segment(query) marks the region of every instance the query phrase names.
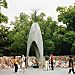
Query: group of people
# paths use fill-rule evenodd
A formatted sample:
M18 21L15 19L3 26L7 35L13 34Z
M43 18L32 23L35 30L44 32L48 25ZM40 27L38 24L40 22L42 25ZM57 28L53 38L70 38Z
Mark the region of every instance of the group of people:
M49 59L47 55L46 54L45 61L45 69L47 72L50 68L51 66L51 70L54 70L54 58L53 54L50 54Z
M33 67L33 68L39 68L40 66L44 66L45 67L45 69L47 71L51 69L51 70L54 70L54 67L55 67L56 63L55 62L58 61L58 66L61 67L61 65L63 60L62 59L63 57L60 56L59 58L58 57L53 56L53 54L50 54L50 56L46 56L45 59L42 61L37 59L36 57L29 57L28 58L23 55L18 57L18 56L14 56L14 57L5 57L3 56L3 57L0 57L0 68L14 68L16 74L19 68L22 70L22 72L26 71L26 68L29 66L29 67ZM64 63L69 62L67 63L68 65L67 67L69 67L68 74L70 74L72 70L73 74L75 74L75 72L74 72L74 62L73 63L74 59L73 56L71 55L67 59L66 61L64 61ZM57 61L56 58L58 58ZM64 57L65 58L65 57ZM43 62L43 63L42 63Z
M26 62L27 59L23 54L20 58L19 63L18 62L15 56L14 57L13 62L14 60L14 66L16 74L18 70L18 64L19 64L21 69L22 69L22 73L23 72L25 71L27 67L27 63Z
M46 55L45 68L46 71L50 70L51 67L51 70L54 70L54 63L55 65L54 61L55 63L55 59L53 55L54 54L50 54L49 59ZM69 55L69 57L65 62L65 64L68 60L68 65L69 69L68 73L69 75L72 71L73 74L75 74L74 67L74 59L72 55ZM58 64L58 66L60 66L62 61L60 57Z

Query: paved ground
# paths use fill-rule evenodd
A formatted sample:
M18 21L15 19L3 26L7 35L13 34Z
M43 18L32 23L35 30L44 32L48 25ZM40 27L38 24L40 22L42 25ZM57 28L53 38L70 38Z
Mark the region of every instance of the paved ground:
M68 75L67 72L68 74L68 69L66 68L55 68L55 70L51 71L53 70L45 71L43 70L45 69L34 68L36 69L32 68L27 68L25 72L22 72L21 68L20 70L19 68L18 73L14 73L14 69L2 69L4 70L0 69L0 75ZM73 75L72 73L71 75Z

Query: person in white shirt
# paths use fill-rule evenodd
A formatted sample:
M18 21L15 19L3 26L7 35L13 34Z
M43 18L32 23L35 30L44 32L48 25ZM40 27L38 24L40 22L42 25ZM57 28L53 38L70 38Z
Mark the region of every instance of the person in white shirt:
M22 61L21 59L22 63L22 72L26 71L25 70L25 57L26 56L22 55Z

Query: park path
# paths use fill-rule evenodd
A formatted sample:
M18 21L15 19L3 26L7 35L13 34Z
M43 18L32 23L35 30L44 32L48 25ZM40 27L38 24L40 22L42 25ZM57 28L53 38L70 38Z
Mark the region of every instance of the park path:
M46 70L39 68L27 68L25 72L22 72L21 68L20 70L19 68L18 73L14 73L14 69L13 68L11 69L1 69L0 71L0 75L69 75L68 73L68 69L66 68L57 68L59 67L55 68L55 70L44 71ZM70 74L70 75L74 75L75 74Z

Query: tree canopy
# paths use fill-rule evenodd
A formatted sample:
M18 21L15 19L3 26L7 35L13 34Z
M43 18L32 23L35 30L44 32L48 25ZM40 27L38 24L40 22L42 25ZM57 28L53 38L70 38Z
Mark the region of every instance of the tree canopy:
M42 36L43 38L44 51L44 55L50 55L48 54L52 53L56 55L65 55L74 54L75 56L75 3L73 6L65 7L59 7L57 8L57 12L59 12L58 19L59 22L62 22L65 24L66 24L67 27L64 27L63 24L59 26L58 23L58 22L54 21L53 20L49 15L46 20L45 17L46 17L45 13L41 12L40 14L36 16L37 21L40 27ZM9 55L14 55L12 54L21 55L23 54L26 55L27 49L27 42L29 34L30 29L32 24L34 21L34 15L36 14L32 13L30 16L23 12L19 14L20 15L15 17L15 21L13 22L12 20L11 25L14 25L14 28L13 29L9 31L9 28L5 27L1 25L0 28L0 49L2 52L2 48L1 50L2 47L7 47L5 48L9 49ZM1 23L3 22L7 22L7 21L3 19L1 22Z
M75 31L75 3L73 6L65 7L58 7L57 10L60 14L58 16L58 21L61 22L62 22L67 25L67 29L70 30Z
M0 12L0 23L7 23L8 21L8 17L4 15L3 16L3 12L2 14L1 11ZM3 7L7 9L8 7L7 8L7 4L6 0L0 0L0 10L1 10L1 7Z

